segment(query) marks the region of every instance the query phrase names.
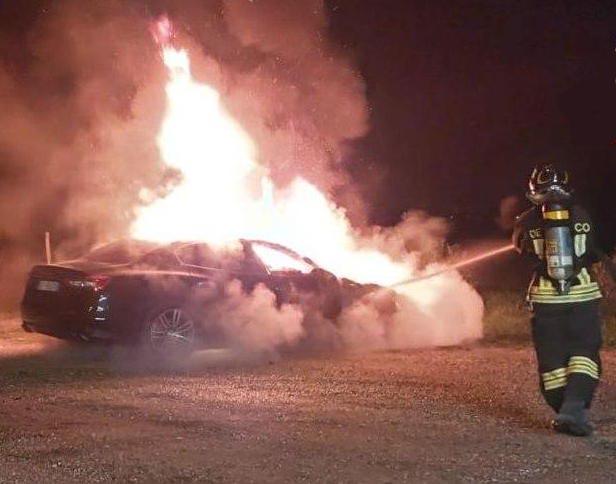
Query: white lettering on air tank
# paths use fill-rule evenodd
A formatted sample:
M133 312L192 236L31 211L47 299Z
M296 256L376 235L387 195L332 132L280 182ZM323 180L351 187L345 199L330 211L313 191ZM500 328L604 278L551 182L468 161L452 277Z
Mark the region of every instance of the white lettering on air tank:
M576 234L574 237L574 247L575 253L577 257L580 257L586 253L586 238L587 238L586 234Z

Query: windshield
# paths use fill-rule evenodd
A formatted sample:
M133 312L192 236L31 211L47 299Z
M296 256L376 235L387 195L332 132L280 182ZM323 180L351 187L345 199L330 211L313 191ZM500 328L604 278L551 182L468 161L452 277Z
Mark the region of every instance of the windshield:
M298 271L305 274L309 273L316 267L307 261L291 251L287 249L275 247L266 243L252 242L252 247L253 251L270 272L285 271Z
M100 246L91 251L82 258L88 261L115 264L125 264L133 261L155 248L155 244L142 241L119 241Z

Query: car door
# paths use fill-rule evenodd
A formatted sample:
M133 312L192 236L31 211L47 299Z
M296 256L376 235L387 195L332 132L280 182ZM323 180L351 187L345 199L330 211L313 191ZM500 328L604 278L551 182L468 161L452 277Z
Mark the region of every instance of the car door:
M319 281L315 276L316 266L305 259L289 250L275 244L254 241L249 244L249 254L265 268L265 273L261 281L276 294L278 304L291 303L299 303L308 298L314 298L319 292Z
M178 257L198 280L196 287L201 292L216 289L219 295L223 296L227 284L235 280L240 281L245 292L250 292L258 283L262 282L267 274L265 268L253 260L246 257L243 245L239 243L215 248L205 243L192 243L179 248L176 253Z
M225 280L225 276L222 270L215 250L205 243L189 243L176 248L175 253L183 268L191 273L193 280L190 298L201 302L205 302L211 299L221 297L224 291Z

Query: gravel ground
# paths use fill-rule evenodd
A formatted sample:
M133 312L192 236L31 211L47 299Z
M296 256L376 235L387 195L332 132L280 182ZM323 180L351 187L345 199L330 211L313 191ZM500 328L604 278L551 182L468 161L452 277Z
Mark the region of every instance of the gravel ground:
M483 347L407 351L335 356L285 357L274 362L233 364L222 355L209 355L182 372L155 372L134 368L127 350L81 349L40 336L21 333L16 322L4 322L0 328L0 482L182 482L186 481L247 482L398 482L402 481L613 482L616 471L616 378L610 369L616 367L616 352L605 352L606 373L593 414L599 429L594 437L583 439L553 434L547 426L550 415L536 391L533 354L529 348Z

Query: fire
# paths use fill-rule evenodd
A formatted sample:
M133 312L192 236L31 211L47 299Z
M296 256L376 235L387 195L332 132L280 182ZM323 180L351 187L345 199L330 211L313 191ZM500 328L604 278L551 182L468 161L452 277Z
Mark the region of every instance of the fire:
M191 74L188 52L163 42L162 58L168 70L169 80L166 87L167 109L158 139L159 150L166 164L182 173L182 181L169 195L141 209L131 231L135 237L157 241L200 240L215 244L224 244L239 238L255 238L282 244L313 260L320 266L342 277L347 277L359 282L388 285L412 276L412 260L398 261L372 247L356 233L342 210L329 200L327 196L303 178L298 178L283 190L277 190L267 172L257 161L257 150L250 137L226 110L217 91L210 86L195 81ZM161 37L169 36L170 26L162 25L157 31Z
M307 274L312 270L312 266L306 262L297 259L271 248L257 243L258 244L253 244L253 249L256 254L269 270L278 271L289 271L287 270L298 271Z
M197 240L218 245L234 244L240 238L265 240L283 245L312 260L319 266L337 275L362 283L374 283L387 287L415 276L415 257L411 254L392 254L382 251L376 238L363 236L351 225L344 211L314 185L299 176L284 188L276 187L267 169L258 163L258 151L251 137L226 109L219 94L212 86L198 82L192 77L188 52L171 45L174 34L171 24L165 21L154 29L154 35L161 46L162 59L168 71L166 90L167 107L157 141L163 161L182 175L181 181L168 195L140 208L131 233L137 238L166 242L178 240ZM425 344L456 344L468 337L475 338L481 334L482 303L476 292L455 272L445 272L440 275L395 289L400 296L397 302L398 311L387 321L378 321L379 315L367 302L358 302L341 321L342 326L352 319L353 332L365 333L373 345L375 338L388 348ZM306 272L312 270L309 264L264 246L256 249L263 261L272 268L290 268ZM428 272L439 271L443 267L429 267Z
M163 159L167 165L178 170L183 176L181 184L168 196L153 203L142 210L133 228L133 234L140 238L163 241L196 239L222 243L242 235L242 228L252 224L259 206L250 197L249 177L260 170L255 161L255 148L250 138L225 110L221 103L219 94L211 87L192 80L188 52L164 46L163 59L169 71L170 79L166 87L167 101L167 111L158 139L158 146Z

